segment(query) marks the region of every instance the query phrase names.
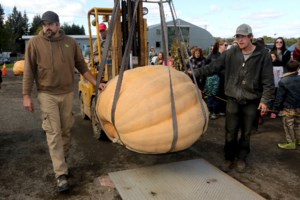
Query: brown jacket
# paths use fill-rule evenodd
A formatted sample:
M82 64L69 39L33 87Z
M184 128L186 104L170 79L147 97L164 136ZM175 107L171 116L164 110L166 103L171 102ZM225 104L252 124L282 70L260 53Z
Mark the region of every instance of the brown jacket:
M43 92L51 94L65 94L73 91L74 85L74 68L75 66L82 75L89 70L83 58L81 50L77 43L73 38L66 36L63 30L59 30L59 37L50 39L44 36L43 31L40 32L39 35L29 40L26 50L25 57L25 67L23 77L23 95L27 94L30 95L34 81L35 81L39 92Z

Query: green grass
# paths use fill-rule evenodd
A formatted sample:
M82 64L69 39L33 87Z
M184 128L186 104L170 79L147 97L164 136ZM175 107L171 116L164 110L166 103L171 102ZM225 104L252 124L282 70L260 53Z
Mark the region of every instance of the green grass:
M8 63L10 64L6 64L6 68L13 68L14 63ZM3 66L2 64L1 68L1 70Z

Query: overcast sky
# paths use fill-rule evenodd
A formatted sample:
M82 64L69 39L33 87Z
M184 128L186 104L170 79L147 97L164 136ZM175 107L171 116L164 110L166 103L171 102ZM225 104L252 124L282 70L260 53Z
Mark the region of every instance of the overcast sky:
M300 0L290 0L286 1L278 0L193 0L173 0L174 5L177 17L208 30L214 37L233 37L237 26L243 23L249 24L253 28L254 37L268 36L273 37L283 36L288 38L293 37L300 38L300 27L299 12ZM13 6L17 6L18 11L25 12L26 10L30 23L35 15L40 15L47 10L51 10L59 14L61 23L75 24L84 26L87 34L87 11L94 7L112 7L114 0L0 0L1 4L4 9L6 16L12 13ZM148 3L144 3L144 7L149 8L149 14L145 16L148 20L148 25L160 23L158 8L157 4ZM169 11L168 4L165 4L165 9L167 21L171 20L171 16Z

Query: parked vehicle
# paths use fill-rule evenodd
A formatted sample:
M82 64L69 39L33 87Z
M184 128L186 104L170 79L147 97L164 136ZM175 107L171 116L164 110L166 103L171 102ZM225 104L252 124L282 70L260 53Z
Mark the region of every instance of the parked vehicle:
M5 63L6 64L7 64L11 63L11 59L9 58L0 58L0 63L1 65Z

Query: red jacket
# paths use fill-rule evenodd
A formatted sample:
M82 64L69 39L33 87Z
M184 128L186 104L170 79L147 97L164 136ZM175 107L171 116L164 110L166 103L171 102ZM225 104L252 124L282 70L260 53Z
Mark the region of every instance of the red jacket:
M300 50L296 48L295 49L293 52L293 60L296 60L300 62Z

